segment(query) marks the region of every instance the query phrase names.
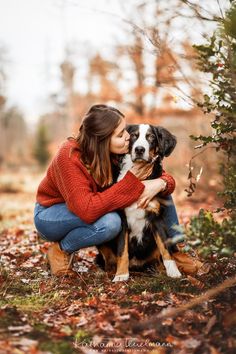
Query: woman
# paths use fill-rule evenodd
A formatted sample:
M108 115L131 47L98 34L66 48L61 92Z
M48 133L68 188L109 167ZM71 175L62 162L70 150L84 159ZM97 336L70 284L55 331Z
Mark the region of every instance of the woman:
M125 128L126 124L124 116L118 109L104 105L93 105L84 118L77 137L68 139L60 148L48 168L46 175L39 185L37 193L34 219L37 230L44 239L54 242L48 251L48 258L52 275L59 275L71 274L71 255L76 251L82 248L101 244L116 237L121 229L121 221L119 216L115 211L126 207L138 200L138 204L141 208L147 203L158 193L162 193L163 197L168 196L173 192L175 185L173 178L164 171L160 178L153 180L143 181L151 173L151 167L141 168L142 163L131 168L120 182L113 184L112 171L112 163L114 155L128 153L129 135ZM178 224L178 220L173 202L166 208L165 217L166 223L169 228L171 238L179 232L172 227L173 224Z

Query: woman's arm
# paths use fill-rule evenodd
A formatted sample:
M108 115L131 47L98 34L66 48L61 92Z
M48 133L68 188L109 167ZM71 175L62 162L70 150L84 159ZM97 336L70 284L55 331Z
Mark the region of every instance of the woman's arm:
M143 182L138 179L145 179L142 169L132 170L127 173L124 178L103 192L99 192L96 184L93 178L79 159L76 151L71 151L70 145L67 142L59 151L48 168L47 175L41 183L38 190L37 197L37 201L41 204L47 206L64 202L66 203L70 211L77 215L86 223L92 223L105 214L114 210L124 208L130 205L140 197L145 187ZM150 192L154 195L160 191L155 189L151 192L152 188L145 188Z
M152 198L160 192L160 196L165 196L169 195L174 192L175 186L175 181L172 176L171 176L164 171L163 172L162 176L156 179L143 181L142 182L145 186L145 188L143 192L139 198L137 203L139 208L146 208Z
M161 192L161 196L167 196L173 193L175 189L175 185L176 185L174 178L169 174L164 171L163 170L162 176L161 174L160 179L164 180L166 183L166 188Z
M69 210L80 217L85 223L92 223L105 214L118 209L122 209L130 205L137 200L144 190L144 186L131 172L127 172L123 179L101 192L95 191L91 184L91 182L86 179L80 180L79 185L73 188L68 196L65 193L65 200Z
M68 157L68 148L64 148L56 157L49 168L48 172L55 187L59 191L62 198L65 202L69 210L80 217L85 223L92 223L105 214L118 209L122 209L130 205L139 198L145 188L142 182L132 172L128 171L123 179L103 191L99 191L93 177L78 158L78 154L73 153Z

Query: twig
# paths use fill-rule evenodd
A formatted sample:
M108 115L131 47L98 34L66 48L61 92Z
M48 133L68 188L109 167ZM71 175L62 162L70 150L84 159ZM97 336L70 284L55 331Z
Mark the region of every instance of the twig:
M197 177L193 176L192 172L193 166L192 168L192 163L193 159L197 157L199 155L206 151L207 149L212 148L216 149L216 146L209 146L204 149L196 154L192 156L189 162L189 172L188 179L190 180L188 188L184 190L187 192L187 196L190 197L195 192L198 180ZM201 148L202 146L202 144L195 147L196 148Z
M225 280L214 288L210 289L203 294L178 307L176 308L165 309L161 311L161 313L152 317L147 321L141 324L134 326L134 329L139 331L151 326L155 326L159 324L160 324L160 320L171 317L173 318L189 309L190 309L204 302L209 300L210 298L214 297L228 288L232 287L236 285L236 276L235 276Z
M182 2L188 6L194 12L196 17L202 20L207 21L218 21L219 18L217 16L213 14L213 17L207 17L203 14L204 12L212 16L211 12L208 10L197 4L197 5L193 3L188 0L182 0ZM202 12L202 13L200 12L201 10Z
M5 285L5 290L3 285L3 287L1 296L3 297L1 298L4 298L8 290L14 281L14 279L12 279L7 285L7 281L4 285Z
M224 20L224 15L220 4L219 0L217 0L217 2L221 16L222 16L222 20Z

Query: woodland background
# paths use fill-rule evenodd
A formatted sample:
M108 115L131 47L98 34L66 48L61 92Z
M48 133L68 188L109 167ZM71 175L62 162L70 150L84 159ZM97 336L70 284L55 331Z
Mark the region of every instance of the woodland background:
M157 324L152 314L163 315L162 308L183 306L209 288L216 285L235 273L234 248L232 244L235 228L223 229L229 236L225 243L221 226L222 219L230 220L233 207L225 208L225 198L218 194L225 191L224 176L219 164L226 167L226 161L232 154L231 141L214 141L216 112L222 111L230 121L235 111L229 110L224 96L219 98L218 105L210 106L208 96L218 97L211 84L226 64L215 53L211 54L213 69L207 68L203 60L204 45L214 34L230 6L235 6L234 1L211 0L207 4L203 1L172 0L168 1L136 1L126 6L122 1L118 2L125 16L119 21L119 32L112 47L96 49L89 43L85 46L77 41L65 44L63 60L55 70L60 81L59 90L51 92L45 101L45 113L32 125L19 107L10 105L7 94L9 53L6 43L0 43L0 186L1 198L0 221L1 276L2 288L0 332L0 353L64 353L91 352L91 340L97 342L96 352L102 351L99 343L110 343L113 347L128 340L139 343L150 342L142 351L157 353L228 353L234 350L233 328L235 324L235 310L230 309L234 291L225 290L221 297L199 301L199 306L195 310L182 308L180 317L175 318L178 314L164 318ZM111 276L103 273L94 265L95 249L81 250L77 256L78 281L64 279L60 282L50 277L46 267L45 256L48 245L38 239L34 229L32 216L36 190L50 160L63 140L77 132L82 118L91 105L96 103L105 103L115 106L125 113L128 123L144 122L166 127L177 137L178 143L174 152L164 163L165 169L176 178L177 185L174 196L180 220L190 237L190 242L212 265L212 273L204 278L187 277L174 282L163 275L156 276L153 272L133 275L131 282L121 285L110 283ZM80 7L80 1L64 1L65 6ZM132 352L140 352L137 343L132 346ZM90 348L77 343L90 343ZM108 16L111 1L107 1ZM144 327L137 327L144 319ZM235 50L235 36L232 42ZM191 139L190 135L201 138ZM165 343L158 346L154 342Z

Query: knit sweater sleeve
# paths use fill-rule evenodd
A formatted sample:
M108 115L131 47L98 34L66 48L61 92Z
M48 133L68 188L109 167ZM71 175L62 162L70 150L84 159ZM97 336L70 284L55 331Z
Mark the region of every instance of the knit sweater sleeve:
M159 194L164 197L165 196L167 196L173 193L175 189L175 185L176 185L174 178L163 170L162 174L160 178L164 180L167 184L165 189L164 191Z
M97 191L97 187L92 176L90 176L87 170L76 154L72 154L69 158L65 155L63 159L60 155L52 161L52 170L53 178L69 210L81 218L85 223L92 223L105 214L114 210L127 207L139 198L144 189L144 185L130 172L127 172L123 179L112 186L101 192Z

